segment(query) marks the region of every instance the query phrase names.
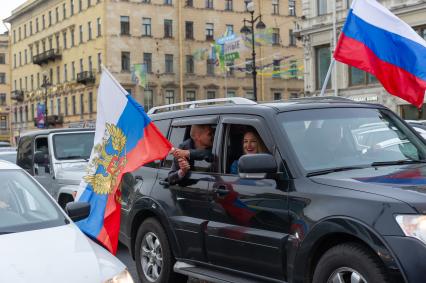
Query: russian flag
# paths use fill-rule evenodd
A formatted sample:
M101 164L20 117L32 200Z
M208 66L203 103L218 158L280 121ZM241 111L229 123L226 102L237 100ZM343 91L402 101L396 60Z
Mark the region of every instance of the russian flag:
M405 100L420 108L423 103L424 94L426 87L426 42L407 24L398 18L378 2L374 0L354 0L338 42L334 55L336 60L358 68L375 75L389 93Z
M91 209L89 217L76 223L80 229L86 234L102 243L111 253L115 254L117 249L120 221L121 199L120 184L123 174L130 172L145 164L166 157L172 146L151 121L142 108L122 87L104 67L98 91L96 129L94 144L86 175L81 183L77 198L79 201L91 203Z

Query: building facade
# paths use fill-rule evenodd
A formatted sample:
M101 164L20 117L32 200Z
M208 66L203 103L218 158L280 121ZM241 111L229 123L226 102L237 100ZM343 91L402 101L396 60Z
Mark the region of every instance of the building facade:
M298 22L297 36L303 41L305 62L305 83L304 87L306 95L313 96L319 94L328 70L334 46L333 27L333 17L334 1L336 10L336 36L338 36L344 24L350 6L351 0L302 0L302 20ZM405 101L387 93L375 77L355 68L337 62L327 86L326 95L338 95L358 101L383 104L400 114L404 119L426 119L426 112L419 113L416 108ZM381 0L382 4L403 20L413 27L426 40L426 2L419 0L405 0L401 1Z
M30 0L13 11L7 20L11 26L12 85L14 101L12 109L12 118L15 136L24 130L35 127L34 120L41 105L47 102L47 107L49 126L62 126L92 124L96 116L96 94L102 65L106 66L128 92L148 109L153 106L192 100L238 96L253 98L254 94L252 77L250 71L251 47L247 48L241 55L225 68L221 68L213 57L208 55L214 42L225 34L238 33L243 25L243 19L251 17L244 0L122 0L118 1L106 0ZM256 44L256 63L259 74L257 78L257 96L259 100L285 99L291 97L297 97L303 94L303 77L297 74L303 67L303 50L296 40L293 32L297 18L301 11L301 2L294 0L255 0L255 16L261 14L270 35L266 44ZM131 67L143 62L147 69L147 84L143 88L132 79Z
M3 33L5 34L0 34L0 141L11 141L10 120L10 102L11 104L10 95L10 83L9 46L9 37L8 33Z

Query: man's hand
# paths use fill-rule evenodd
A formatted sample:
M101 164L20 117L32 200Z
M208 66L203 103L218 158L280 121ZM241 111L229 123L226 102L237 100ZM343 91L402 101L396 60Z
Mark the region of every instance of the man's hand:
M179 149L175 149L172 153L174 157L178 159L183 158L187 160L189 160L190 156L190 151L188 150Z
M178 159L179 167L180 169L184 176L185 175L191 170L190 169L190 165L188 161L184 158L180 158Z

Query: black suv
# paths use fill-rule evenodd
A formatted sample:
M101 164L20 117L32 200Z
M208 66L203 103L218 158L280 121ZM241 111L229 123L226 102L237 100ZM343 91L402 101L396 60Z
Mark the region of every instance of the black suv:
M189 276L215 282L357 282L361 283L390 282L425 282L426 256L426 142L405 122L388 109L380 105L363 104L340 98L325 97L259 104L241 98L222 100L223 105L193 102L187 109L172 110L183 105L170 105L155 110L151 118L164 135L176 146L189 137L190 126L197 124L207 124L214 127L213 162L196 161L193 170L184 185L172 185L166 180L173 161L171 155L160 162L154 162L124 176L122 187L122 217L120 241L126 245L135 259L139 276L142 282L184 282ZM255 129L267 149L267 153L243 155L242 142L244 131L248 127ZM238 174L231 174L231 165L238 159Z

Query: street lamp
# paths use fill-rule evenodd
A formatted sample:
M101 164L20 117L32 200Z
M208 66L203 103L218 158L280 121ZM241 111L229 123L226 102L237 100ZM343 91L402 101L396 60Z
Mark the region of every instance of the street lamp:
M48 128L48 113L47 96L47 90L50 85L51 85L48 77L48 73L49 72L45 71L42 73L43 79L42 87L44 88L44 95L45 113L45 123L44 127L47 128Z
M261 30L265 29L267 27L262 20L262 15L260 14L255 19L254 14L254 4L252 0L244 0L247 10L250 12L251 18L250 20L245 19L243 20L244 24L240 31L241 33L246 35L251 34L252 48L252 74L253 84L254 100L257 101L257 76L256 63L255 40L254 25L257 21L256 29ZM250 24L250 26L247 26L246 23Z

